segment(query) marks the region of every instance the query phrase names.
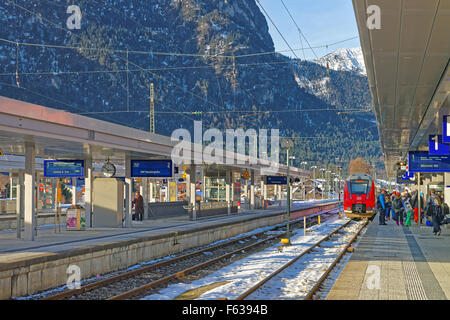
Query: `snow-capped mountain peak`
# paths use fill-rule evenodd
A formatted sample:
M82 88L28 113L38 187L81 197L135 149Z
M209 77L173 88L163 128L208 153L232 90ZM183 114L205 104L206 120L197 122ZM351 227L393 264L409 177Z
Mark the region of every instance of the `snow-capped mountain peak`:
M318 59L312 61L325 67L327 66L327 60L330 69L338 71L353 71L366 76L366 70L363 56L361 48L342 48L337 50Z

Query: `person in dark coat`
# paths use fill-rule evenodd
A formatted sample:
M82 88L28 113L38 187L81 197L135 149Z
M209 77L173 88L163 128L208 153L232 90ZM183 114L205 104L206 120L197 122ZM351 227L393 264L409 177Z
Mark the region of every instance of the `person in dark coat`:
M431 222L433 227L433 232L436 236L441 234L441 230L440 226L442 210L440 197L436 194L435 189L431 189L430 192L430 196L427 202L426 207L424 210L426 212L427 216L431 216L432 220Z
M386 192L385 190L381 190L381 194L379 196L377 200L377 204L376 205L379 216L379 224L382 225L386 225L385 219L386 213L386 207L385 200Z
M133 203L135 210L135 217L138 221L142 221L143 220L144 210L144 201L142 196L141 196L139 191L137 191L136 194L135 199L134 197Z
M394 197L392 201L392 207L395 214L395 216L394 220L395 220L397 225L399 225L399 221L402 226L403 226L403 211L404 213L403 203L399 192L395 191L394 192Z

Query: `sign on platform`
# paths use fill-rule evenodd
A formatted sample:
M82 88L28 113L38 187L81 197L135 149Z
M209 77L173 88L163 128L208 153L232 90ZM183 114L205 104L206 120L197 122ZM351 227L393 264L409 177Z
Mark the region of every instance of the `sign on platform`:
M84 160L44 160L44 177L84 177Z
M269 184L276 185L286 185L287 183L287 177L285 176L266 176L266 184L271 185Z
M450 119L450 115L447 115L443 116L443 133L442 142L445 143L450 143L450 125L449 121Z
M409 172L450 172L450 155L431 155L425 151L409 151Z
M405 173L400 177L403 179L409 179L414 178L414 174L413 172L405 171Z
M441 135L430 135L429 138L429 154L432 155L449 155L450 153L450 145L448 144L443 143L443 136Z
M172 177L173 175L172 164L172 160L131 160L131 177Z

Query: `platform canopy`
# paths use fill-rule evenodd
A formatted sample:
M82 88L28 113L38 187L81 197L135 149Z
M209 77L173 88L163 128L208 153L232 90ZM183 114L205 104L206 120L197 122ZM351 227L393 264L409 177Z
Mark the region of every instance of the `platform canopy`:
M450 1L428 0L353 0L353 4L372 97L373 108L376 116L381 145L384 156L387 174L391 177L395 177L394 164L400 160L407 160L409 150L428 150L428 135L442 133L442 115L450 113L450 104L448 96L450 91L450 72L449 68L450 46ZM377 5L380 9L380 29L369 29L367 23L369 16L374 18L372 10L367 10L370 5Z
M25 144L29 142L34 144L36 149L36 156L41 159L36 163L38 171L42 166L42 159L90 159L94 162L104 162L108 160L119 165L124 165L126 157L133 159L170 159L174 147L180 142L172 140L168 137L104 121L59 110L4 97L0 97L0 148L6 156L0 157L2 170L19 168L25 159L19 157L25 155ZM245 156L244 165L237 163L237 153L225 152L224 158L226 165L219 165L224 168L233 169L243 168L252 169L256 172L271 164L266 160L256 159ZM290 175L296 177L309 177L309 171L290 167ZM197 150L192 142L192 160L202 156ZM286 174L287 166L279 164L278 174Z

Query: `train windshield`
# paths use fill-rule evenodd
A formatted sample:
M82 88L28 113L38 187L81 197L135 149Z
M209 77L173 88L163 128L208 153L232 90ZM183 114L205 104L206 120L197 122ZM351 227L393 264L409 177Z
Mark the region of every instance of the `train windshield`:
M370 186L369 185L369 180L357 179L359 180L351 180L349 186L350 184L350 190L349 190L351 194L365 194L369 193Z

